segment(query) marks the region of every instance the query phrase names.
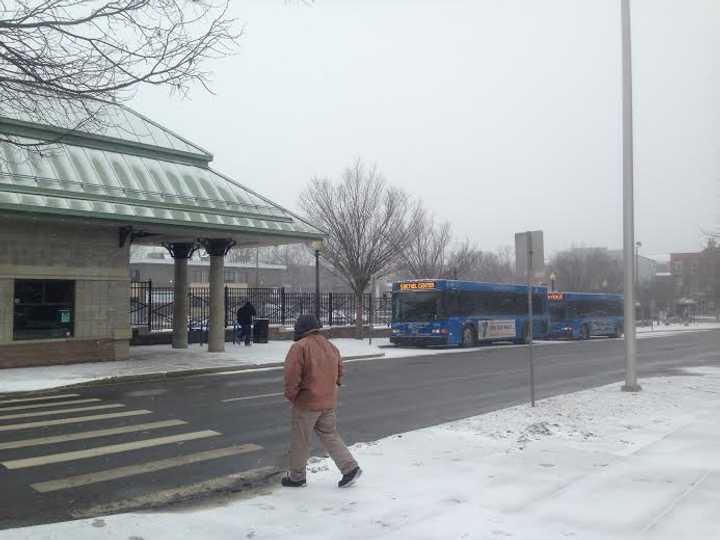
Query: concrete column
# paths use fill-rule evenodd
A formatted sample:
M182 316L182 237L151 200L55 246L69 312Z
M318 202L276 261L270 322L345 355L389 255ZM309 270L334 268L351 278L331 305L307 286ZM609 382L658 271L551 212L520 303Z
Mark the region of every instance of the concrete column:
M188 348L188 258L174 258L174 300L173 325L172 348L177 349L184 349Z
M173 243L165 246L167 248L174 260L174 298L173 321L172 349L184 349L188 348L188 261L195 249L195 244L191 243Z
M210 258L210 270L209 274L210 300L209 309L210 313L208 343L208 352L225 352L225 309L224 286L224 258L228 250L234 245L234 241L226 239L209 239L202 242Z

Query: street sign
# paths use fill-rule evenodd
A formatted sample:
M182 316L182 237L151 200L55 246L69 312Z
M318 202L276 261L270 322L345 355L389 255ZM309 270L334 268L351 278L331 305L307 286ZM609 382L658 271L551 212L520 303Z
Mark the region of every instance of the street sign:
M542 279L544 275L544 256L543 231L529 231L515 234L516 262L517 273L526 275L528 288L527 298L528 312L528 320L523 331L523 337L528 345L529 371L529 379L531 402L531 406L535 408L535 384L533 342L534 319L533 314L533 283L535 279Z
M544 261L544 248L543 231L529 231L515 234L515 244L516 270L519 275L527 275L529 269L533 277L537 279L543 279L545 270Z

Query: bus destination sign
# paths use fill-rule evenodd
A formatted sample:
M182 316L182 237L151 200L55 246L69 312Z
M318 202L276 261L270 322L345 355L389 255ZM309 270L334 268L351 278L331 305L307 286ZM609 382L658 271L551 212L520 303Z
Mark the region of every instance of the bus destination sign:
M403 282L399 284L399 289L402 291L407 291L430 290L435 289L436 285L435 281L414 281L410 282Z
M562 292L549 292L548 295L548 300L551 301L563 301L564 299L564 293Z

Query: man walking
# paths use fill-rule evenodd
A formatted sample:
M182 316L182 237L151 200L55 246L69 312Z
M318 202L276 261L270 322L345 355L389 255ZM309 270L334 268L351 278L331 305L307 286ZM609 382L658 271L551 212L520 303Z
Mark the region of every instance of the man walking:
M291 442L289 453L289 472L281 481L284 487L306 487L306 465L310 455L313 431L318 434L321 442L342 474L338 486L342 488L351 486L361 476L361 470L336 430L336 414L337 388L342 382L342 360L338 350L328 339L319 334L320 325L315 315L301 315L295 325L295 342L288 353L285 362L285 396L292 403Z
M251 339L253 318L256 314L256 310L250 301L246 301L244 305L237 310L237 322L240 327L240 335L239 340L244 338L245 346L251 346Z

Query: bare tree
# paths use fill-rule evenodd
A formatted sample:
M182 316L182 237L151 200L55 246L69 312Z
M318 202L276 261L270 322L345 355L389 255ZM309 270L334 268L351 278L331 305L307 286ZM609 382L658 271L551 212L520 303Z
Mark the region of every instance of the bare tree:
M327 232L327 240L323 256L349 284L356 297L356 321L359 335L362 324L362 297L373 277L380 277L394 267L401 258L408 237L413 237L417 221L418 207L403 191L389 186L375 166L367 167L359 160L345 170L339 183L325 179L313 179L300 199L300 205L309 220Z
M455 248L450 254L446 272L447 277L454 279L494 282L508 282L514 279L513 261L512 257L506 248L500 248L496 253L484 252L466 240Z
M112 121L108 116L109 103L129 100L140 85L165 86L184 94L192 83L198 83L207 88L209 73L203 67L204 60L227 55L232 51L239 36L231 31L234 21L227 16L228 0L17 0L13 2L0 1L0 115L50 125L66 130ZM22 146L38 146L36 142L6 136L5 141Z
M557 276L557 287L562 290L575 291L596 291L618 292L622 290L622 269L617 261L612 258L605 249L595 248L576 248L557 253L551 260L547 270L548 274L554 272Z
M445 273L447 260L447 253L451 239L451 230L449 222L436 223L433 215L425 210L420 210L417 215L414 236L408 239L402 256L401 269L414 279L440 277Z

